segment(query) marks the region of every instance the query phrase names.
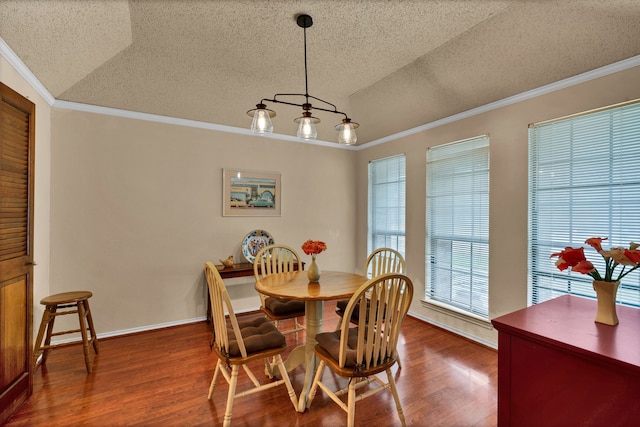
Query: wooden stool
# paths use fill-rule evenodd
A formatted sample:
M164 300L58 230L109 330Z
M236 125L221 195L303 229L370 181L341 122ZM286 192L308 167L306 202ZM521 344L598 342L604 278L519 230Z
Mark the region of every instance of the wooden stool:
M37 337L33 356L34 360L34 370L41 364L45 363L48 351L53 348L76 344L82 341L85 359L85 363L88 373L92 373L92 363L89 352L89 347L92 343L96 355L98 352L98 343L93 323L88 300L93 294L88 291L74 291L47 296L39 302L46 306L39 329ZM71 330L53 333L55 317L61 315L72 314L77 312L80 324L80 329ZM80 332L82 340L59 344L51 345L51 337ZM43 346L42 342L44 335L46 328L46 338ZM87 331L87 324L90 335L88 339ZM38 358L42 354L41 360L38 364ZM58 309L69 309L64 311L58 311Z

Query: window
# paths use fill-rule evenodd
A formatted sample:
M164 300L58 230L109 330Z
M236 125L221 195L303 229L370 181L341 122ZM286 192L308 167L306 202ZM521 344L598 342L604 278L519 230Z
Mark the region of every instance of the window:
M378 248L387 247L398 250L405 258L405 225L406 185L406 162L404 154L369 162L368 190L369 196L368 241L368 251L370 252Z
M488 268L489 246L488 236L489 222L489 139L487 135L431 148L427 151L427 173L426 222L427 226L426 247L426 299L444 304L485 319L488 319Z
M530 243L529 258L529 303L536 304L566 293L594 298L591 276L558 270L550 255L567 247L585 247L585 256L602 272L604 268L603 258L583 242L589 237L608 237L602 247L628 247L630 241L640 242L640 105L637 101L589 113L533 125L529 129L529 216ZM633 306L640 306L640 277L636 271L624 277L618 292L618 302Z

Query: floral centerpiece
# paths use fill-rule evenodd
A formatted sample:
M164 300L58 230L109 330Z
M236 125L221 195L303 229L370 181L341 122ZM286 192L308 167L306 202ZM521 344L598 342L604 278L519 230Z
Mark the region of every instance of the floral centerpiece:
M325 242L319 241L308 240L302 244L302 249L306 255L312 255L312 262L307 271L308 277L310 282L318 282L320 278L320 270L316 263L316 256L328 248Z
M561 252L552 254L551 257L559 257L555 264L561 271L569 268L573 271L591 276L595 280L607 282L618 282L629 273L640 267L640 244L630 242L629 249L621 248L611 248L607 251L602 249L602 242L608 238L592 237L584 242L593 248L604 258L605 264L604 277L601 273L591 262L586 259L583 247L577 248L567 247ZM615 270L619 266L623 266L618 274L614 277Z
M593 237L584 241L599 253L604 259L605 267L603 272L599 271L594 264L586 259L583 247L577 248L567 247L562 251L551 255L551 257L557 257L556 266L562 271L569 269L578 273L589 275L594 279L593 285L598 301L598 307L595 321L614 326L618 324L615 302L617 290L621 279L633 271L640 267L640 244L631 242L628 248L617 247L604 250L601 243L608 238Z
M325 242L319 241L308 240L302 244L302 249L306 255L312 255L312 258L319 254L328 248Z

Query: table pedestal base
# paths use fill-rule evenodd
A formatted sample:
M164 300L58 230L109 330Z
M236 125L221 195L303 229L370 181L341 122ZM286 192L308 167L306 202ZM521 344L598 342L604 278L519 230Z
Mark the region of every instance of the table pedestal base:
M297 367L304 364L305 368L305 377L302 389L299 394L299 399L297 409L298 412L304 412L308 398L313 379L318 366L319 362L315 356L314 349L317 342L315 339L316 334L322 332L324 303L323 301L305 301L305 323L306 341L304 345L298 346L291 351L284 363L287 372L290 372ZM268 376L279 375L279 368L274 364L270 366L272 375L269 375L269 368L265 368L265 372Z
M305 301L305 308L306 336L306 342L304 347L305 365L305 377L303 387L299 394L298 412L304 412L306 408L306 403L308 399L310 390L316 370L318 366L318 362L315 356L314 349L317 343L315 335L322 332L324 303L323 301Z

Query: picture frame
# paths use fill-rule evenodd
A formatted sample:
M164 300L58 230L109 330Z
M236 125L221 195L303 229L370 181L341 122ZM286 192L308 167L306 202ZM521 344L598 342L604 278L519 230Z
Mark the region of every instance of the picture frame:
M223 216L281 216L281 174L277 172L270 172L252 171L223 168Z

